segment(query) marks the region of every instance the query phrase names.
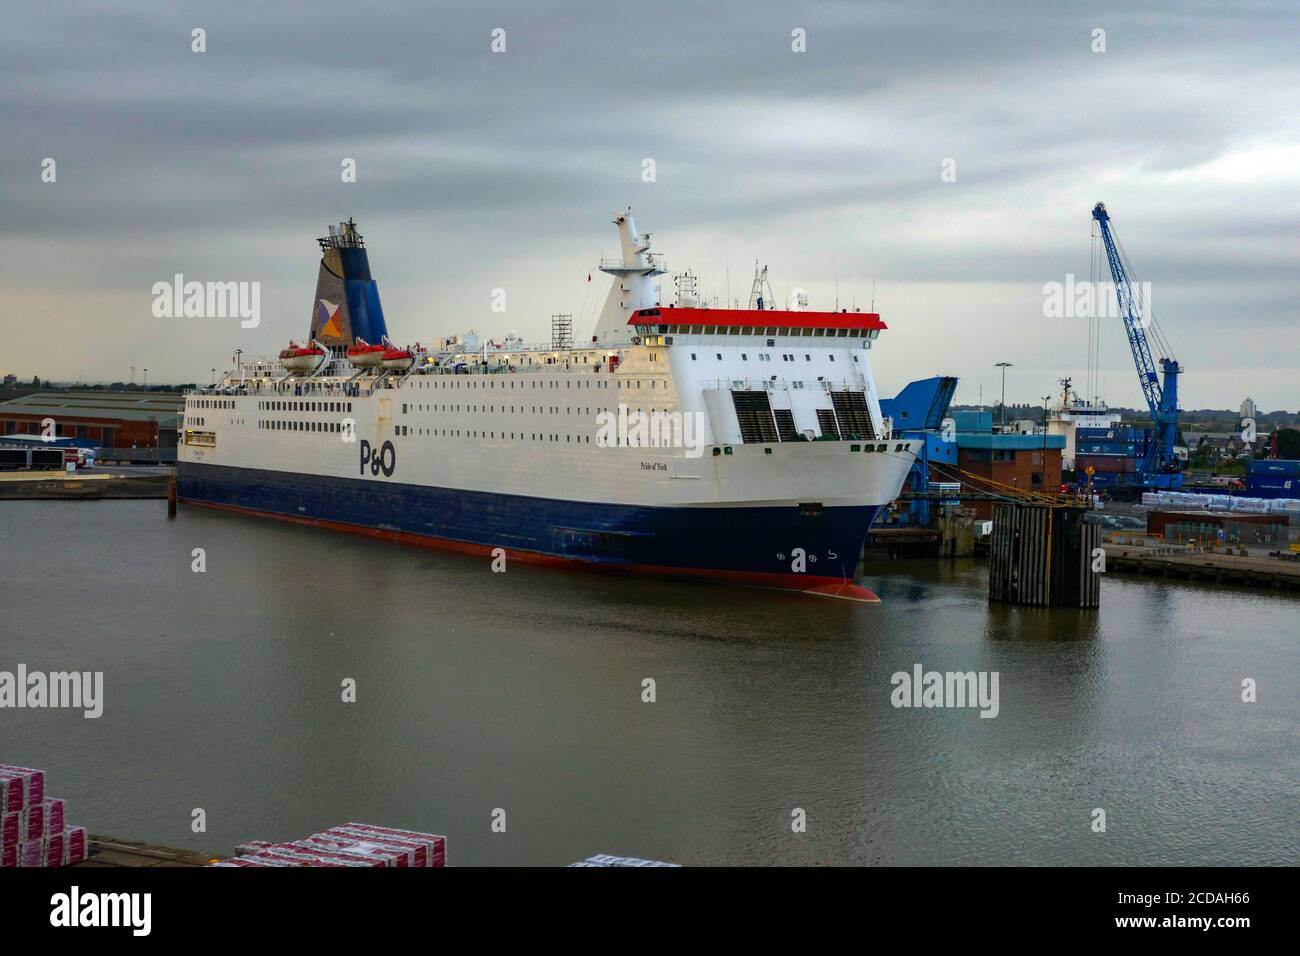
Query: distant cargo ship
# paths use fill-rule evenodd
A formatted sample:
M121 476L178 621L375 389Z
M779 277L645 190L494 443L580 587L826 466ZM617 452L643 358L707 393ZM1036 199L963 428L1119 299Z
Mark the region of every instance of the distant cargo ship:
M546 564L565 564L728 581L873 602L877 596L853 580L863 540L878 511L898 495L918 445L895 437L878 404L868 352L885 326L876 313L775 310L757 278L749 309L706 308L695 301L692 283L680 281L677 302L661 304L654 280L667 271L646 234L637 233L630 212L614 215L622 256L600 264L613 283L589 340L575 344L568 323L556 322L551 343L527 346L515 334L487 341L470 334L426 346L391 343L364 242L352 220L319 239L322 255L309 335L271 359L241 365L218 385L187 394L177 476L180 500L409 542Z
M1067 441L1062 452L1062 467L1071 470L1076 468L1075 458L1077 454L1090 455L1089 449L1100 437L1104 442L1106 433L1112 433L1120 426L1121 416L1119 412L1110 410L1104 401L1082 399L1071 389L1071 378L1060 379L1062 392L1056 404L1049 409L1047 420L1047 433L1054 435L1063 435ZM1079 450L1079 441L1085 441L1084 451Z
M1048 410L1047 429L1049 434L1066 436L1066 444L1062 454L1062 468L1076 471L1080 485L1090 485L1098 491L1114 489L1125 479L1131 479L1142 471L1144 461L1155 438L1152 429L1121 425L1122 416L1099 398L1091 401L1082 399L1071 389L1071 378L1060 379L1062 390L1059 400ZM1187 448L1175 445L1174 452L1184 463L1187 458ZM1175 484L1182 486L1180 477Z

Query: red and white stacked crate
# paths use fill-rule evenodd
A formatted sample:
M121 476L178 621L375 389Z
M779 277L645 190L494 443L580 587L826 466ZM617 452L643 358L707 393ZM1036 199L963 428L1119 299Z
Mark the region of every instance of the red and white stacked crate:
M350 823L317 833L303 840L281 843L250 841L239 846L237 857L211 864L217 867L386 867L442 867L446 865L446 837L413 831L355 823Z
M605 854L598 854L584 860L568 865L572 867L680 867L680 864L630 857L622 857Z
M79 863L87 857L87 834L85 827L67 826L64 819L65 803L62 799L45 797L44 771L0 764L0 867L57 867Z

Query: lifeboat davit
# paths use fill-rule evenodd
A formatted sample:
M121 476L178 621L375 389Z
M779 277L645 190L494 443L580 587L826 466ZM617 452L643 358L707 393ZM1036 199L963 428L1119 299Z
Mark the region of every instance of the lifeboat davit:
M354 366L360 368L374 368L380 366L383 361L384 355L388 347L384 345L371 345L359 339L356 343L347 349L346 356L349 362Z
M325 350L315 346L300 346L291 341L289 347L279 352L279 360L284 368L291 371L312 371L319 367L325 356Z
M401 371L409 370L415 364L415 357L411 349L393 347L389 346L382 352L382 364L384 368Z

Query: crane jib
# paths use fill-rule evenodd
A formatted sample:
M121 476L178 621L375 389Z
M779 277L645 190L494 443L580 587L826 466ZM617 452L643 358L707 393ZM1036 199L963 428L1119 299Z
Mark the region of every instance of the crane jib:
M1168 472L1179 470L1180 464L1174 449L1177 436L1177 376L1183 369L1173 358L1162 358L1159 363L1165 379L1162 387L1145 330L1150 321L1139 317L1135 308L1132 287L1116 242L1111 231L1109 216L1103 203L1097 203L1091 215L1098 223L1127 336L1142 390L1152 417L1154 440L1147 445L1144 470Z

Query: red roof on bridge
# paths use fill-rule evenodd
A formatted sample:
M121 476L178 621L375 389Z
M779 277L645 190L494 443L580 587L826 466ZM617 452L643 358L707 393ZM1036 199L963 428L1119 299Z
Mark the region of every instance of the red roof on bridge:
M671 324L701 326L736 326L793 328L854 329L878 330L887 328L877 313L731 309L661 307L635 311L629 321L628 325L653 324Z

